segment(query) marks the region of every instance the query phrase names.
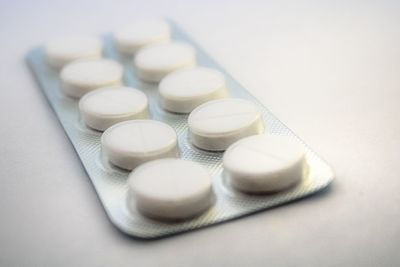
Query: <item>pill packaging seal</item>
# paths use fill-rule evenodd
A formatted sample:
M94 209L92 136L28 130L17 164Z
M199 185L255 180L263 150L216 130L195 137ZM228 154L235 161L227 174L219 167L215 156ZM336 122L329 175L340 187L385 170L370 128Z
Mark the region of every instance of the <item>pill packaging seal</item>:
M272 194L260 195L251 195L239 192L232 188L223 170L222 162L223 152L210 152L197 149L190 143L187 122L188 114L175 114L164 110L160 107L158 99L157 84L148 84L141 81L136 77L131 56L124 56L118 53L111 35L105 35L103 39L104 43L103 56L120 62L125 67L124 84L141 90L148 96L151 119L162 121L173 127L177 134L181 158L197 162L206 167L213 178L213 188L215 195L215 203L208 211L192 219L176 222L164 222L146 218L138 212L128 209L127 202L128 178L129 172L118 168L111 165L102 153L100 140L102 133L89 129L83 122L79 114L78 101L63 95L60 88L59 74L46 63L43 47L35 48L27 54L27 61L40 87L48 99L81 160L93 184L109 218L116 227L126 234L145 239L157 238L204 227L237 218L303 198L328 186L334 178L334 174L331 168L309 148L267 109L262 105L211 58L182 30L174 23L169 21L172 33L172 40L181 41L191 44L196 50L197 61L199 66L217 69L225 75L230 96L250 100L255 104L261 113L266 127L265 132L271 134L289 136L303 145L306 151L307 166L302 180L294 186L286 190Z

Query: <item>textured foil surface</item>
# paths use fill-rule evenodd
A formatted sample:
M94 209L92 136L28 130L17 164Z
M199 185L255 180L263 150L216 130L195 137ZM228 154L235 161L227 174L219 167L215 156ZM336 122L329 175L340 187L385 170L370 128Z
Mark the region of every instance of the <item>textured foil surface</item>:
M109 218L116 227L126 234L147 239L160 237L196 229L237 218L303 198L328 186L334 178L334 174L331 168L309 148L267 109L261 104L211 58L186 34L174 23L170 22L173 40L187 42L196 48L198 65L216 69L225 74L230 96L249 100L255 103L262 114L266 127L265 132L273 134L290 136L302 144L306 149L308 166L303 180L294 186L284 191L266 195L250 195L239 192L231 187L222 167L222 160L223 152L213 152L203 151L192 146L189 139L187 119L188 115L176 114L165 111L158 105L157 85L144 83L136 78L132 58L124 56L118 54L114 46L111 35L104 35L104 57L119 61L125 67L124 80L125 85L133 87L143 91L149 97L149 108L152 119L162 121L172 126L177 132L181 158L199 163L208 169L213 178L213 187L215 194L215 204L208 211L197 217L189 220L177 222L163 222L149 219L134 211L129 210L127 206L127 179L130 172L112 166L101 152L101 147L100 143L101 133L86 127L79 116L78 101L63 95L60 89L58 71L48 67L42 47L36 48L27 54L27 61L41 89L46 96L80 158L83 165L96 190L100 200Z

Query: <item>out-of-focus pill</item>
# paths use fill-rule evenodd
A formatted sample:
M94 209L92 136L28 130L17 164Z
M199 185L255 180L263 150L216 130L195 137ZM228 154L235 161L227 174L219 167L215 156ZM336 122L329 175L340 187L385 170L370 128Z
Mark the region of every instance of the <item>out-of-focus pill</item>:
M148 82L158 82L168 74L176 70L194 67L196 64L196 57L194 48L188 44L176 42L170 42L172 43L153 45L140 49L134 59L134 63L137 76L142 80Z
M72 61L78 59L89 59L100 58L102 54L102 45L101 41L97 38L93 37L81 36L65 36L53 40L49 42L45 45L45 52L47 61L51 66L56 68L60 68Z
M264 129L264 125L260 113L252 102L246 100L235 98L226 98L207 102L199 106L190 113L188 120L191 141L195 146L205 150L218 151L222 151L228 148L228 146L240 139L248 136L262 133Z
M79 102L79 107L81 115L85 124L94 129L102 131L117 123L128 120L148 118L148 101L146 95L142 92L136 89L128 87L109 87L95 90L84 95Z
M197 67L197 68L182 70L171 73L161 80L159 85L160 103L163 108L169 111L180 113L189 113L198 106L208 101L224 97L228 95L225 79L223 75L218 71L213 69L201 67Z
M153 120L132 120L116 124L107 129L103 134L101 139L102 149L110 162L115 165L121 168L131 170L143 163L148 161L166 157L177 157L179 153L177 145L177 136L173 128L166 124L165 123Z
M61 87L63 92L70 97L79 98L85 94L93 90L104 87L119 86L122 84L123 68L120 63L106 59L86 59L84 60L80 60L74 61L66 65L61 71L60 75L62 84Z
M200 214L208 209L213 203L214 199L213 195L211 177L207 170L197 163L179 159L161 159L146 163L140 166L131 173L129 179L128 206L132 210L137 210L146 216L153 218L167 220L178 220L190 218Z
M241 191L252 193L257 193L274 192L285 189L289 187L302 179L304 170L306 163L305 151L303 147L291 137L265 134L248 137L240 140L229 147L225 153L223 159L223 165L233 187Z
M117 48L119 52L129 54L134 54L140 49L146 46L156 44L166 43L170 41L171 36L170 32L170 28L167 22L163 20L159 19L146 19L142 20L139 20L126 27L115 32L114 36Z

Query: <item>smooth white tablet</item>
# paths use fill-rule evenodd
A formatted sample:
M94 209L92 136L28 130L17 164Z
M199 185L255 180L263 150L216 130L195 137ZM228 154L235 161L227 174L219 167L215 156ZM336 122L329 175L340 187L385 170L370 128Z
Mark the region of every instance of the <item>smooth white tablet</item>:
M168 75L162 79L159 85L160 103L163 108L169 111L180 113L189 113L198 106L208 101L220 98L226 97L228 93L226 85L225 78L222 73L214 69L200 67L196 68L176 71Z
M191 141L196 147L207 150L216 151L222 151L228 148L229 145L244 137L262 133L264 129L264 125L260 113L252 102L246 100L235 98L227 98L210 101L199 106L190 113L188 120Z
M144 215L152 218L168 220L178 220L190 218L200 214L210 208L214 200L213 195L211 177L207 170L202 166L194 162L178 159L162 159L146 163L140 166L131 173L129 180L128 205L132 211L136 209Z
M144 81L149 82L158 82L168 74L176 70L194 67L196 64L196 57L194 48L188 44L176 42L171 42L173 43L154 45L145 47L138 51L138 52L134 59L134 63L138 77Z
M303 175L303 170L306 165L306 160L304 148L292 138L287 136L282 136L262 134L262 135L251 136L240 140L229 147L225 153L223 159L223 165L233 187L241 191L252 193L274 192L285 189L289 187L302 179Z
M48 63L52 66L56 68L60 68L70 62L77 59L100 58L102 54L102 43L98 38L85 36L63 36L65 37L60 37L49 42L45 45L45 52Z
M106 59L86 59L84 60L80 60L74 61L66 65L61 71L60 77L62 85L61 86L63 92L70 97L79 98L85 94L93 90L104 87L119 86L122 84L123 68L118 62Z
M121 168L131 170L143 163L152 160L167 157L177 157L179 153L177 145L177 136L173 128L163 122L152 120L132 120L116 124L107 129L103 134L101 139L102 149L109 161L113 164Z
M108 87L106 88L98 89L86 94L80 99L79 104L80 113L85 124L94 129L102 131L117 123L128 120L148 118L148 101L146 95L142 92L136 89L128 87Z
M146 46L156 44L166 43L170 41L171 37L170 28L167 22L163 20L159 19L145 19L143 20L139 20L126 27L115 32L114 36L117 48L119 52L129 54L134 54L140 49Z

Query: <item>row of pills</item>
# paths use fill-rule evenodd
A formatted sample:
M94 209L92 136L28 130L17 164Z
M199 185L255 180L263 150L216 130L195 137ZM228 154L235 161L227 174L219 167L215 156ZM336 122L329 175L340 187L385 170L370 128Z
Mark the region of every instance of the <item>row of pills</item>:
M122 53L132 55L143 47L156 44L168 43L171 39L171 31L169 25L164 20L152 19L139 20L125 28L115 32L114 37L117 49ZM83 36L70 35L57 38L47 43L45 47L46 58L49 64L55 68L60 68L72 61L78 59L93 59L102 57L102 43L98 38Z
M148 109L148 100L145 94L139 90L122 86L123 68L118 62L101 58L101 43L91 38L71 38L67 40L51 42L46 47L46 54L49 64L56 68L61 68L60 76L62 92L67 96L79 99L79 109L84 122L91 128L103 132L101 139L102 150L112 164L124 169L134 171L130 174L128 206L132 209L136 209L146 216L159 219L185 219L196 215L208 209L213 203L212 179L205 168L196 163L179 159L177 136L173 128L162 122L149 119L151 115ZM133 63L138 77L145 82L158 83L160 106L167 111L177 113L189 113L188 124L191 142L195 146L206 151L224 151L223 165L233 187L247 193L264 193L282 190L292 185L301 179L306 165L305 153L302 147L287 137L264 134L264 124L260 113L252 102L236 98L230 98L224 76L217 70L196 66L196 54L194 49L185 43L171 42L168 24L159 20L139 22L128 29L115 34L115 45L121 53L134 54Z

